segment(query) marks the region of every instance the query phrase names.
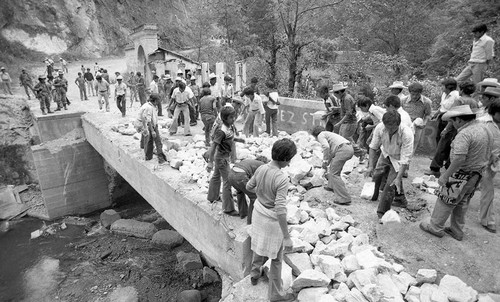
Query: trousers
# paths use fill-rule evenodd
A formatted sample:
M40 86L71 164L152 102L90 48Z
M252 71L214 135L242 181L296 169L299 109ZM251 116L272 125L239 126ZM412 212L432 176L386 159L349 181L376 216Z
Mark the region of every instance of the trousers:
M231 186L228 179L230 170L229 161L229 155L220 155L216 153L214 160L214 168L212 177L209 184L208 196L207 197L208 201L213 202L217 200L220 196L221 178L222 180L222 208L224 212L230 212L234 211L234 203L232 197L231 190Z
M23 86L28 97L29 100L30 98L30 96L28 88L32 91L33 95L36 96L36 94L34 90L33 85L29 82L25 82L27 83L22 83L22 87Z
M11 85L9 81L1 81L3 90L4 92L4 94L11 94L11 95L13 94L11 90Z
M386 183L384 187L381 195L379 199L379 204L377 209L377 213L380 219L387 211L391 209L392 204L395 199L402 203L406 203L406 199L403 187L401 193L397 193L395 187L391 185L396 178L398 173L394 168L389 158L381 155L378 160L377 165L375 169L373 179L376 184L381 182L384 177L386 177Z
M456 236L462 238L463 236L463 227L465 223L465 217L470 201L473 196L477 186L480 177L477 173L467 182L457 200L457 204L453 205L445 204L438 197L429 224L431 230L438 234L444 234L444 229L446 221L450 218L450 229Z
M488 166L483 173L483 177L481 179L481 187L480 208L479 215L481 224L484 226L491 226L496 227L496 223L494 209L494 185L493 181L496 173L492 171L490 167Z
M351 203L351 197L346 187L344 182L341 177L341 172L346 161L347 161L353 157L354 152L353 148L351 144L342 144L336 151L331 160L329 164L328 171L328 187L330 187L338 197L340 203Z
M86 90L84 84L82 87L79 87L80 98L82 100L80 101L87 100L87 95Z
M282 280L281 276L283 256L283 248L281 247L278 253L276 258L271 260L270 270L268 276L269 280L268 291L268 297L270 301L278 299L282 296ZM259 278L261 275L261 269L262 267L268 259L269 257L261 256L253 252L251 270L250 275L254 278Z
M116 99L116 103L118 108L122 114L122 116L125 116L126 114L126 100L125 95L118 95Z
M361 157L364 153L362 149L355 143L354 138L357 128L357 123L353 123L351 124L342 124L340 127L339 131L339 135L340 135L351 142L354 151L354 155L358 157Z
M208 114L203 114L201 117L202 121L204 125L205 141L206 146L210 145L210 136L211 130L215 121L216 117L216 116Z
M487 68L487 64L485 63L468 63L468 64L462 71L455 79L458 83L464 82L470 78L474 84L476 84L481 81L484 77L484 74Z
M430 167L431 171L439 172L442 166L448 167L450 163L449 159L451 150L451 144L453 140L457 133L456 129L453 129L440 138L437 147L432 161Z
M42 112L45 112L46 109L48 113L50 110L50 99L48 95L41 95L38 97L40 104L40 108Z
M243 130L244 134L248 137L249 137L251 133L254 137L259 137L259 125L261 124L262 120L262 116L259 110L250 110L246 119L245 122Z
M228 179L231 186L236 189L237 197L237 203L240 217L242 218L247 217L247 224L251 224L251 220L254 203L257 198L256 194L247 190L245 185L248 183L249 179L246 173L242 172L235 172L232 170L230 170ZM249 199L249 203L247 205L246 197L247 195Z
M278 136L277 123L277 121L278 109L271 109L266 106L265 105L266 114L265 112L266 132L271 136Z
M154 145L155 147L156 145L157 155L159 157L164 157L163 152L163 147L159 131L158 130L158 125L154 126L153 130L148 130L148 134L146 135L142 135L141 138L141 145L144 149L145 155L145 159L147 160L151 160L153 156ZM154 131L156 135L154 138L152 132Z
M170 127L170 133L173 134L177 133L178 125L178 120L180 113L183 113L184 121L184 134L186 135L190 134L190 119L189 106L186 104L177 104L174 111L173 120L172 124Z
M103 91L105 92L99 92L98 95L98 99L99 109L102 109L102 105L105 104L105 107L106 111L109 111L109 99L108 101L109 96L107 91Z

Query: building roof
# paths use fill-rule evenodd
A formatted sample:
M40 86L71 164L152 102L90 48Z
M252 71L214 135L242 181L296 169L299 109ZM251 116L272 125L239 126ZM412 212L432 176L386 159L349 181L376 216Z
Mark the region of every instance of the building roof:
M160 47L158 47L155 51L147 55L149 56L156 53L160 52L164 52L171 55L188 62L193 63L191 64L201 65L200 63L193 60L179 53Z

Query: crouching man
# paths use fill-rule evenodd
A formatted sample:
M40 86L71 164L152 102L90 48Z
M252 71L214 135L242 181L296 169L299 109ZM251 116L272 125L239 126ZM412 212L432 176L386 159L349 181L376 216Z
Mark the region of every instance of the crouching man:
M438 180L440 187L437 193L438 197L433 212L429 221L424 221L420 223L420 228L426 232L438 237L443 237L444 233L447 233L455 239L459 241L463 240L463 229L465 222L465 215L470 201L480 181L482 172L488 163L491 152L491 148L489 136L482 123L475 120L476 114L467 105L453 107L446 112L441 118L445 121L451 120L457 132L457 134L451 146L450 161L450 165ZM450 227L445 227L446 222L450 216Z
M321 145L323 150L323 168L328 170L328 185L323 187L326 191L334 191L337 197L334 201L334 203L342 205L349 205L351 202L351 197L341 177L341 172L346 162L354 156L354 150L350 141L335 133L327 131L321 126L317 126L312 129L311 134Z
M156 145L156 153L158 157L159 164L166 162L166 157L162 149L162 141L158 129L158 117L157 104L160 100L159 94L152 94L144 105L142 105L139 111L139 119L142 123L142 131L140 147L144 149L146 161L151 160L153 156L153 144Z

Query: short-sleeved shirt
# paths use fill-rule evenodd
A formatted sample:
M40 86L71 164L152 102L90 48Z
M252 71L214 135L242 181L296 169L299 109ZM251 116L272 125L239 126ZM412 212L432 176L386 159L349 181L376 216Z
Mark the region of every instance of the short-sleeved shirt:
M346 124L352 124L357 122L356 112L356 108L354 99L351 95L347 94L345 94L345 96L341 98L340 102L341 110L341 114L343 117L346 116L346 118L343 123Z
M96 89L97 87L98 92L108 92L109 88L109 84L106 80L102 79L100 80L102 81L96 81L95 84Z
M81 88L85 87L85 79L82 77L77 77L75 81L75 82L79 84L77 85Z
M234 165L234 167L238 168L244 171L249 179L253 176L255 172L260 166L264 165L264 162L258 160L252 159L245 159Z
M452 163L458 155L467 155L463 165L460 169L466 172L480 172L486 166L489 161L489 157L491 150L489 147L489 138L488 133L482 123L478 121L471 121L457 130L457 134L451 145L450 159Z
M214 97L210 95L205 95L207 96L203 96L200 100L200 105L199 109L200 115L211 115L216 116L216 112L214 108L214 104L216 101L215 97Z
M189 96L189 92L186 90L185 89L182 93L179 89L177 89L173 91L172 98L174 98L177 104L184 104L188 102L190 98Z
M432 111L431 104L432 104L431 100L426 97L422 95L416 100L411 100L411 96L405 97L402 101L402 106L405 111L409 114L412 121L418 118L424 119L426 117L431 115Z
M398 160L401 165L405 164L409 164L413 151L414 136L412 130L404 124L401 124L397 132L390 137L388 131L383 123L379 123L374 129L372 141L369 147L372 149L377 150L381 149L383 157L392 157L394 160Z
M235 134L235 130L234 126L228 127L224 124L222 124L220 128L216 129L214 134L213 141L217 146L217 153L222 156L229 156L232 150L233 141Z
M115 85L116 95L124 95L126 94L126 90L127 86L126 84L122 82L123 83L119 84L118 83Z
M374 125L376 125L382 122L383 115L387 112L386 111L384 108L371 104L368 110L369 114L373 121Z
M151 94L152 93L158 94L159 93L158 84L156 81L152 81L150 84L149 89L151 90Z
M246 188L250 191L255 192L257 196L257 200L267 209L271 209L278 215L285 214L287 213L286 206L286 199L288 188L290 184L288 176L280 169L270 164L266 164L259 167L247 184Z

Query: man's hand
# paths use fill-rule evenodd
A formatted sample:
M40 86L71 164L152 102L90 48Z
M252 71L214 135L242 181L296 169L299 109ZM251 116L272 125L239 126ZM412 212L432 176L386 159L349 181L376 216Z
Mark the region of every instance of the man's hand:
M402 192L403 187L402 180L401 178L397 177L396 178L391 185L395 186L396 188L396 192L399 194L403 193Z
M284 237L283 243L283 247L285 252L289 252L291 251L293 247L293 243L290 237L286 237L285 239Z
M373 169L372 167L368 167L364 174L365 177L372 177L373 175Z
M438 180L438 184L441 186L445 186L449 179L449 178L446 174L442 174L439 178Z
M208 163L206 168L207 172L211 173L210 172L212 171L213 167L213 163Z
M369 125L366 125L365 129L367 130L371 130L376 127L375 126L375 125L367 124Z

